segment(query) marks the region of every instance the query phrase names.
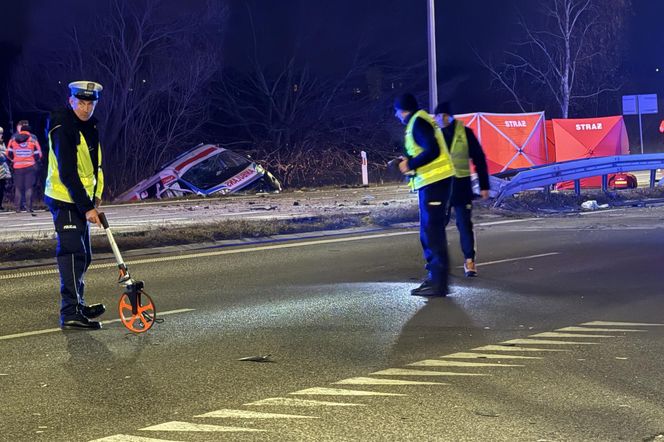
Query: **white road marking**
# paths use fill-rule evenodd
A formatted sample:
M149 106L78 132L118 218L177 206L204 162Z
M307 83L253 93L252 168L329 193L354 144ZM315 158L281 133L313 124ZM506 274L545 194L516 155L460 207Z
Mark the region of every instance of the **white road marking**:
M310 388L290 393L288 394L297 395L326 395L349 396L406 396L405 394L389 393L369 391L361 391L340 389L326 388Z
M549 253L531 255L506 259L493 261L483 262L476 262L476 266L484 266L498 264L523 260L532 259L551 256L558 255L561 253L559 252L551 252ZM463 268L463 266L457 266L457 268Z
M523 367L523 365L500 364L498 363L487 363L465 362L456 361L440 360L424 360L413 363L406 365L411 366L435 366L458 367Z
M133 436L126 434L114 434L113 436L103 437L105 438L92 440L89 442L182 442L177 440L167 439L154 439L150 437Z
M664 324L656 323L648 323L626 322L619 322L597 321L593 321L591 322L584 323L580 325L587 326L633 326L635 327L644 326L646 327L651 326L655 327L664 326Z
M249 403L243 404L246 406L286 406L307 407L330 406L348 407L359 406L366 406L366 404L362 404L344 403L312 400L308 400L289 398L282 398L279 397L275 398L269 398Z
M398 369L393 368L370 373L370 375L404 376L491 376L490 374L472 373L451 372L437 371L431 371L412 369Z
M559 349L553 349L549 348L545 349L541 348L537 348L521 347L509 345L485 345L487 346L476 347L471 350L478 351L496 351L519 352L565 352L571 350Z
M144 437L128 435L120 434L111 436L100 439L96 439L88 442L182 442L173 440L159 439Z
M574 337L583 338L614 338L617 336L609 335L604 335L582 334L567 333L549 332L544 332L531 335L531 337L554 338L576 338Z
M525 344L548 345L595 345L599 343L595 342L589 342L567 341L546 340L534 339L515 339L501 342L501 344L514 344L521 345Z
M446 383L423 381L395 380L397 379L379 379L364 377L356 377L334 382L334 384L351 385L449 385Z
M195 253L191 254L139 259L126 262L127 266L175 261L244 253L272 250L293 248L324 244L328 244L366 240L398 236L418 234L420 232L412 231L405 231L403 232L395 232L339 238L335 238L302 242L278 244L245 248L227 249L210 252ZM42 276L52 274L57 274L57 268L37 271L11 273L0 275L0 280L16 279L25 277L36 276ZM108 263L92 264L89 269L117 268L117 262Z
M542 359L542 357L523 356L517 355L486 354L476 353L459 352L447 355L441 356L441 358L466 359Z
M20 333L8 335L0 336L0 340L6 340L18 338L38 335L51 333L58 332L62 332L62 329L58 328L50 328L52 329L47 329ZM158 312L156 316L160 317L180 313L194 311L194 309L179 309L177 310L168 311L162 312ZM113 319L115 320L102 321L102 324L107 324L111 323L120 322L120 319Z
M566 327L555 330L557 331L568 332L647 332L647 330L635 329L629 329L607 328L601 328L579 327Z
M509 224L521 222L534 221L540 221L543 219L541 218L526 218L522 219L507 220L499 221L494 221L475 224L477 226L488 226L505 224Z
M242 410L222 409L203 414L194 416L200 418L232 418L255 419L318 419L318 417L314 416L295 415L271 413L258 412Z
M138 431L161 431L168 432L166 431L179 432L264 432L265 430L240 427L222 426L206 424L200 424L178 421L173 421L165 423L143 428Z

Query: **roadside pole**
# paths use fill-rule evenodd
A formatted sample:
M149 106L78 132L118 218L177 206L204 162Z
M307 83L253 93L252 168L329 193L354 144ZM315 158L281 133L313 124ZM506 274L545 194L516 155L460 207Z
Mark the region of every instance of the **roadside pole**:
M428 0L428 36L429 58L428 64L429 68L429 108L430 113L433 113L438 102L437 79L436 53L435 24L435 0Z

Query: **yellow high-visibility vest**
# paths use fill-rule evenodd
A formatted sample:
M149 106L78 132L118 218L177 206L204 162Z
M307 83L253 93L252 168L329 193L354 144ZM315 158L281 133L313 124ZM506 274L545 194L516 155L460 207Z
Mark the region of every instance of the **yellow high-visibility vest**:
M435 123L431 116L423 110L419 110L410 118L405 130L405 148L408 155L412 158L417 156L424 150L415 140L413 134L413 127L417 118L421 118L431 125L434 131L440 150L439 156L433 161L415 170L415 175L411 180L411 187L416 190L433 183L454 176L455 172L450 153L447 147L442 133Z
M77 169L80 180L84 187L89 197L93 200L93 192L95 192L95 197L100 199L103 192L104 184L103 172L100 165L95 180L94 168L85 137L79 132L79 143L77 146ZM45 186L44 194L56 200L71 203L75 203L65 185L61 182L59 172L57 160L54 151L51 136L52 132L62 126L58 125L49 131L49 152L48 173ZM99 142L98 149L98 162L101 166L101 147ZM95 191L95 182L97 185Z
M471 176L468 141L464 124L460 121L455 119L452 124L454 124L454 134L451 148L450 149L451 155L455 170L455 177L467 177Z

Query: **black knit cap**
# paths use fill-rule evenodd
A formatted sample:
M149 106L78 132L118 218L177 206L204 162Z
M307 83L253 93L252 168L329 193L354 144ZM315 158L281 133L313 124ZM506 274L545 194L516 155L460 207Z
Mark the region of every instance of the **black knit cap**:
M401 95L396 98L394 104L394 108L402 110L402 111L415 112L418 110L418 104L416 99L410 92L405 94Z
M440 102L436 107L434 113L434 115L445 114L449 115L453 115L452 111L452 107L450 102Z

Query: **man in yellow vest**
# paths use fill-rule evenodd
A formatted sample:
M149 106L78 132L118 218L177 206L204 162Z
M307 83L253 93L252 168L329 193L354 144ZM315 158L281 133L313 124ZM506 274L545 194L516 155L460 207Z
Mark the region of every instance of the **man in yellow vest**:
M411 94L405 94L394 100L395 115L405 126L405 148L406 156L399 164L400 171L405 175L410 176L412 188L418 191L420 218L420 239L429 276L419 287L412 290L411 295L431 297L448 295L448 280L449 266L445 228L446 213L454 174L454 167L442 133L437 128L431 116L425 111L418 108L417 99Z
M60 291L61 295L60 324L62 328L101 329L101 322L92 320L105 312L104 304L87 305L84 296L84 275L90 264L92 257L90 242L89 222L101 226L98 209L100 204L104 181L101 165L101 150L97 122L93 115L102 87L99 83L88 81L70 82L69 108L51 113L48 139L50 147L47 178L45 188L45 201L52 214L58 242L56 252L61 284Z
M481 198L485 199L489 198L489 174L485 155L479 142L471 129L465 127L462 122L453 118L450 102L441 102L434 111L434 118L437 124L441 129L447 146L450 150L455 169L455 175L452 187L452 194L446 220L448 224L451 214L451 208L454 208L457 228L459 232L461 248L464 255L464 273L466 277L478 276L475 261L475 239L472 221L472 201L474 196L472 190L470 161L472 161L477 173Z

